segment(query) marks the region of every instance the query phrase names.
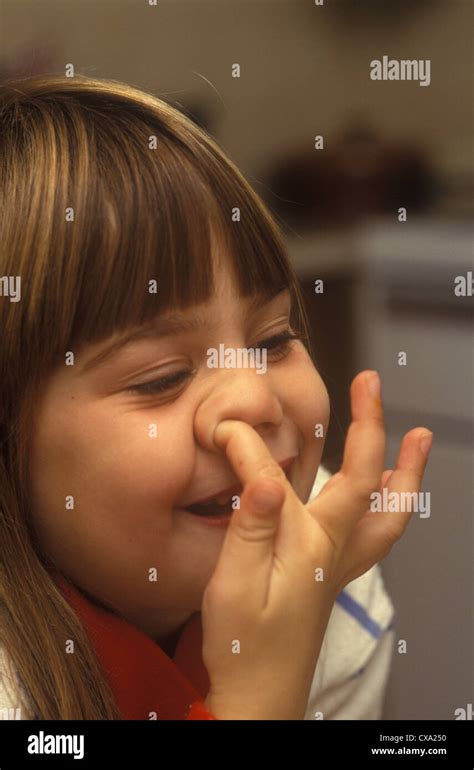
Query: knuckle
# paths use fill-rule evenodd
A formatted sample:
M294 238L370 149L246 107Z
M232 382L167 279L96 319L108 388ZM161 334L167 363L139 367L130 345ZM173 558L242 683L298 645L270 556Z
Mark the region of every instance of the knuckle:
M372 413L369 420L378 426L380 426L384 427L385 423L384 417L384 413L382 409L378 409Z
M259 475L261 476L268 477L281 480L286 480L286 476L282 468L276 463L269 461L263 463L259 468Z
M391 530L391 535L394 542L398 541L402 537L406 530L408 524L408 520L404 522L398 522L393 524Z
M210 615L214 615L223 611L230 607L238 607L243 598L240 586L231 581L221 579L221 580L209 583L203 595L202 604L202 612Z
M385 535L384 541L387 547L389 552L394 544L402 537L408 525L408 521L402 522L404 521L397 520L395 521L391 521L388 526Z
M381 561L387 557L391 551L395 541L388 537L384 537L379 544L376 554L376 558L374 559L374 563Z
M251 526L239 520L233 524L233 532L238 539L245 543L264 543L274 538L275 528L273 521L264 519L257 522L252 522Z

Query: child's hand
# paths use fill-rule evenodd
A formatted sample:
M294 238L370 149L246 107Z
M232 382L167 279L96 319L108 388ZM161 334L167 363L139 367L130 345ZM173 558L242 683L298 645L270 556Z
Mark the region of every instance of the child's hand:
M390 471L384 472L385 436L382 402L367 389L368 372L361 372L351 384L352 421L346 439L342 469L333 476L313 502L303 505L258 433L248 424L232 420L222 421L215 430L214 442L226 455L243 486L240 509L233 513L215 571L204 593L202 609L203 641L203 659L210 677L210 690L206 700L207 707L220 719L303 719L322 641L335 599L344 586L387 555L394 543L401 537L410 518L411 512L376 513L369 511L370 495L375 491L381 491ZM397 464L388 481L388 492L419 493L427 459L419 446L419 437L430 433L425 428L415 428L404 436Z

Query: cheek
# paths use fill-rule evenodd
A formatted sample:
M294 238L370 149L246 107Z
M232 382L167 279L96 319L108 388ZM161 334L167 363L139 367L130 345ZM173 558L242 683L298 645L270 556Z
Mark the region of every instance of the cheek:
M83 409L77 422L69 413L66 430L64 422L37 434L34 446L32 470L34 525L42 550L79 579L88 571L100 582L100 565L121 564L122 577L136 565L148 564L164 548L168 551L168 538L172 531L171 512L177 497L181 496L192 467L193 455L190 443L194 437L182 418L161 414L159 420L153 410L113 412ZM73 498L73 509L66 507L68 495ZM155 423L158 431L149 430Z
M291 403L288 407L292 421L298 430L300 443L300 453L297 465L292 472L292 484L301 501L306 502L311 492L317 470L321 462L329 423L330 405L328 393L323 381L310 360L298 371L297 375L295 371L291 388Z
M118 530L136 526L138 519L144 525L148 519L156 522L157 512L171 508L177 494L181 493L192 463L192 431L186 429L185 421L175 415L158 414L153 409L130 411L101 408L84 408L62 414L62 419L41 424L33 442L30 467L31 490L37 524L41 529L53 527L55 521L59 524L64 515L67 496L73 496L77 518L86 519L94 530L100 520L106 526L107 518Z
M109 509L115 506L128 515L132 510L134 517L141 517L142 523L149 516L156 517L157 512L167 510L172 506L177 494L181 493L185 480L189 474L193 456L192 449L193 436L189 426L191 421L171 410L168 415L163 409L159 412L151 408L129 411L114 410L109 416L103 415L100 423L90 419L89 425L95 425L93 432L83 431L76 447L81 462L76 467L79 485L92 504L98 509Z
M307 416L305 422L308 422L307 431L311 436L313 441L315 436L322 434L324 441L326 436L329 423L330 411L330 407L329 394L323 381L316 370L313 367L311 375L307 377L307 384L301 396L301 403L305 405Z
M323 381L305 350L297 359L297 363L287 373L285 390L288 409L294 422L306 440L314 442L315 438L315 431L317 426L322 426L322 437L326 437L329 421L330 409L329 394Z

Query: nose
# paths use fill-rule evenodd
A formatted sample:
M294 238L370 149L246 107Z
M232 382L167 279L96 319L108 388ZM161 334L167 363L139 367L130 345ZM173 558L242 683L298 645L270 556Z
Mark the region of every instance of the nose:
M212 373L212 379L216 378L216 383L211 386L209 392L198 407L195 416L195 435L198 442L202 447L212 452L219 451L213 443L214 430L221 421L228 419L240 420L249 424L263 437L272 432L282 423L283 417L282 404L268 373L260 374L253 368L245 369L241 368Z

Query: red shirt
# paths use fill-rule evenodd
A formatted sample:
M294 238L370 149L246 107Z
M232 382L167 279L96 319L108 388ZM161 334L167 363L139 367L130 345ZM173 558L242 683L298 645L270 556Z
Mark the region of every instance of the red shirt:
M201 657L202 643L201 613L193 614L182 631L172 659L147 635L132 624L109 611L95 605L76 587L69 582L59 572L53 572L51 576L80 619L101 663L105 677L109 683L123 718L127 720L141 720L155 718L162 720L211 720L217 718L206 709L203 701L209 690L209 677Z

